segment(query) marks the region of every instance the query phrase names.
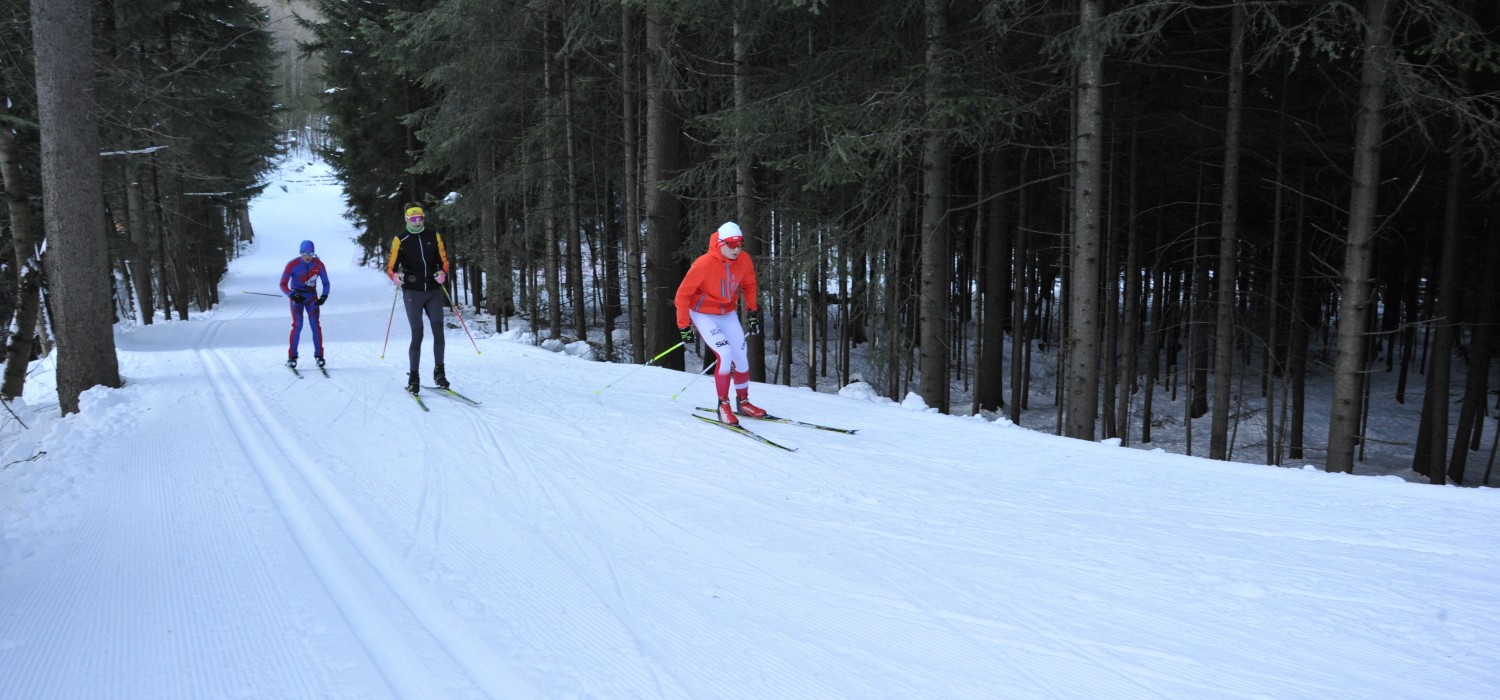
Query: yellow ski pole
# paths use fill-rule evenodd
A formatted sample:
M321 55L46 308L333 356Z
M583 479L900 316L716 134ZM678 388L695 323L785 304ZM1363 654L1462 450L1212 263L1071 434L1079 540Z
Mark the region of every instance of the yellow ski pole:
M668 348L635 369L611 383L600 389L596 389L594 393L598 394L642 369L652 364L672 351L684 346L685 342L680 342Z

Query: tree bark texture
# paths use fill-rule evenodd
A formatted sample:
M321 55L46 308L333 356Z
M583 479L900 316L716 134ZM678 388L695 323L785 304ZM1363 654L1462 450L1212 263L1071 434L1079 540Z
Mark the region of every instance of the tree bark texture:
M90 2L86 0L33 0L32 15L37 81L38 113L40 117L43 196L49 250L47 256L57 350L58 399L63 414L78 412L80 394L93 386L120 387L120 380L113 337L108 254L103 236L104 220L98 124L94 99L94 68L91 44Z
M670 53L667 39L669 18L661 0L649 0L647 4L646 33L646 55L647 129L645 188L647 229L646 264L646 349L653 354L678 342L673 298L687 266L676 257L683 242L683 206L678 197L663 188L662 184L677 174L679 168L682 116L670 83ZM685 353L673 353L662 359L661 366L683 370Z
M921 304L920 341L920 383L918 392L927 405L947 414L950 410L948 397L949 319L950 308L949 289L953 261L949 243L948 202L950 158L940 105L943 76L943 54L947 28L947 0L926 0L926 19L928 32L926 94L930 122L923 137L924 203L922 210Z
M1235 310L1236 302L1241 141L1244 82L1245 9L1243 2L1237 0L1232 9L1226 130L1217 285L1217 309L1215 329L1214 382L1209 458L1220 460L1228 459L1228 431L1235 334Z
M1355 445L1360 418L1360 374L1365 367L1366 323L1365 307L1370 301L1370 275L1375 235L1386 88L1391 58L1391 33L1387 22L1391 0L1368 0L1366 7L1366 35L1362 60L1359 111L1356 118L1349 229L1347 235L1342 273L1338 330L1333 373L1334 382L1329 421L1327 471L1353 473Z
M1079 25L1084 37L1076 59L1075 143L1072 240L1070 254L1068 329L1066 336L1067 370L1064 428L1066 436L1086 440L1094 440L1098 412L1100 335L1098 294L1100 277L1101 215L1103 159L1103 47L1101 39L1094 34L1102 9L1102 0L1081 0Z
M6 352L6 364L3 384L0 388L0 397L9 400L22 395L33 348L33 341L39 313L40 263L36 253L37 243L31 209L31 196L22 178L18 143L12 128L0 121L0 181L4 187L9 216L13 249L17 263L17 292L15 317ZM9 100L4 71L0 71L0 117L9 115Z

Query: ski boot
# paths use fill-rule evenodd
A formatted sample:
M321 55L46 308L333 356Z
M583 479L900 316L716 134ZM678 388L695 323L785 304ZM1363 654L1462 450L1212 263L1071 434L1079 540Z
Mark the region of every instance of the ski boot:
M720 399L717 413L719 422L734 426L738 426L739 422L731 408L729 400L727 398Z
M437 386L443 389L450 389L450 382L446 379L445 370L443 365L436 365L434 369L434 381Z
M298 357L294 356L290 356L285 364L288 367L292 369L296 369Z
M314 359L316 359L316 364L319 369L325 368L325 360L322 356L318 356Z
M764 410L754 405L749 402L747 396L739 396L737 401L739 414L745 416L755 418L763 417L768 413Z
M414 395L418 395L420 387L418 372L409 372L406 391Z

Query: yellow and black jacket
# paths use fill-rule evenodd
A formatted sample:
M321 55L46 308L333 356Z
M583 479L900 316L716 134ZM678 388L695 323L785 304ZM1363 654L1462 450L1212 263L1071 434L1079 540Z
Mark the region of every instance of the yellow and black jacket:
M426 229L418 233L405 232L393 238L390 254L387 264L387 273L400 271L402 278L402 288L407 290L424 291L435 289L439 286L433 278L439 270L449 275L449 266L442 237L434 230Z

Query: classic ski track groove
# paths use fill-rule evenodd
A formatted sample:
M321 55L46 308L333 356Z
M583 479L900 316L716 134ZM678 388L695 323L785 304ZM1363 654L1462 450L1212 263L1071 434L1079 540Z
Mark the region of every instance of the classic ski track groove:
M669 638L632 612L631 597L649 594L652 582L639 580L642 566L630 561L619 562L599 543L619 539L618 532L671 530L669 534L657 535L663 542L681 542L686 536L705 552L723 554L722 542L644 502L622 497L586 463L552 452L542 452L523 440L507 439L496 430L494 423L513 427L509 434L525 433L515 428L516 417L480 412L466 412L465 416L478 440L488 443L488 453L498 457L492 472L490 490L525 503L548 503L559 525L583 527L562 529L515 518L508 507L496 510L549 552L552 563L544 569L531 562L537 585L556 591L583 589L618 621L586 636L573 632L573 639L584 638L592 645L616 650L612 656L635 659L635 664L612 667L606 676L622 679L633 674L649 673L644 682L655 684L648 697L731 697L735 686L699 686L691 676L684 678L656 659L672 657L661 648L679 644L681 639L696 639L726 632L699 624L671 629ZM763 674L800 679L801 697L848 697L848 691L821 682L818 671L782 654L752 652L742 662ZM738 634L739 644L748 651L761 648L751 631ZM712 619L712 608L693 608L701 619ZM680 471L652 471L667 478L684 476ZM590 494L599 500L584 501L567 494ZM510 477L503 485L494 482L495 473ZM604 697L611 694L609 687L595 690ZM756 568L752 562L739 560L749 571ZM623 651L633 640L634 645L628 657ZM597 551L597 559L580 555ZM629 687L646 687L639 682ZM622 569L631 576L628 583Z
M384 582L479 689L490 697L536 697L535 691L476 636L394 554L305 451L298 446L296 436L285 428L222 350L199 350L229 421L306 556L399 696L413 698L443 697L450 692L435 681L415 653L350 572L295 493L273 452L282 453L342 532Z
M521 522L503 508L502 514L519 529L530 532L531 537L542 542L550 553L554 565L564 568L573 585L588 590L604 609L611 610L611 616L618 624L610 631L632 641L639 664L634 668L617 668L620 675L644 671L655 689L657 697L691 696L690 692L655 659L659 657L639 635L640 627L633 621L613 561L605 549L573 537L575 550L558 545L546 532L538 531L535 525ZM553 512L562 513L556 494L558 490L545 483L541 473L557 465L555 460L538 454L524 444L501 439L480 412L465 412L465 417L493 448L501 464L514 480L510 493L526 501L538 497L553 505ZM598 551L611 582L612 595L607 595L593 583L595 578L580 568L576 559L577 551ZM588 525L594 536L601 536L591 516L570 499L565 499L570 511ZM604 630L597 634L587 635L591 643L604 650L615 648ZM564 588L554 574L551 590ZM663 686L665 674L672 685L670 691Z

